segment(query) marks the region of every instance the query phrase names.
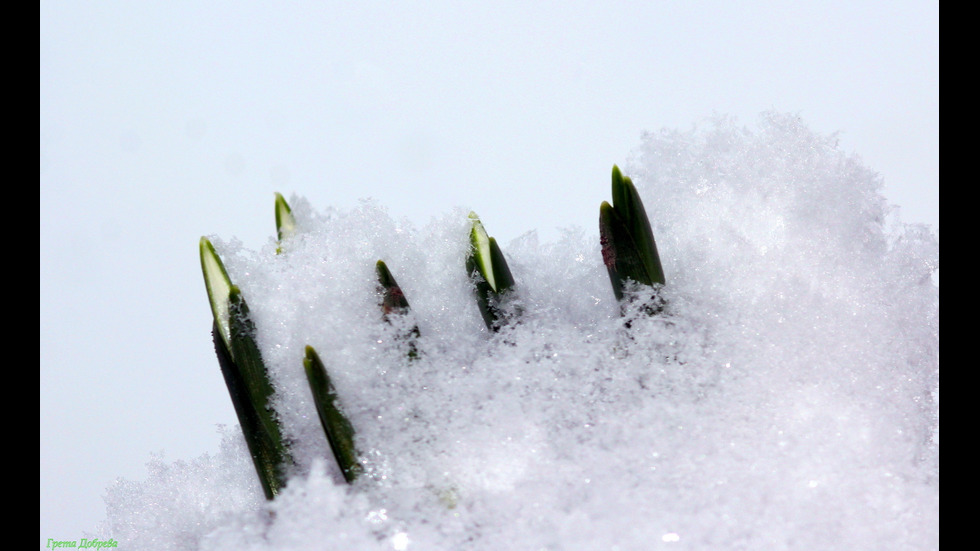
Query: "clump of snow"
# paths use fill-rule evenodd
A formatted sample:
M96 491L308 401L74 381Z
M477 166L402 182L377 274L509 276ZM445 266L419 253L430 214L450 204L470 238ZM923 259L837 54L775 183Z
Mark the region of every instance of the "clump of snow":
M646 135L623 172L633 178L649 213L667 277L665 313L649 318L638 307L621 316L600 257L597 223L570 229L555 243L539 243L533 232L502 246L516 281L522 316L498 334L487 334L463 266L469 242L467 210L452 211L421 229L390 218L382 206L368 201L350 212L317 211L300 197L290 199L299 229L278 256L272 240L259 252L216 238L215 245L251 307L263 353L277 385L276 407L293 445L296 469L283 494L266 503L237 427L228 428L221 453L186 462L151 463L151 476L143 482L121 481L109 489L103 534L132 549L270 550L289 549L387 550L546 549L938 549L938 289L932 278L938 265L938 239L928 228L901 224L882 197L880 177L792 116L766 113L754 131L723 117L687 132L669 131ZM356 432L368 473L347 486L334 463L303 376L302 359L307 343L318 349ZM383 258L412 304L412 318L388 324L381 319L373 265ZM419 324L421 358L410 362L399 334L411 323ZM608 175L597 175L596 206L608 195Z

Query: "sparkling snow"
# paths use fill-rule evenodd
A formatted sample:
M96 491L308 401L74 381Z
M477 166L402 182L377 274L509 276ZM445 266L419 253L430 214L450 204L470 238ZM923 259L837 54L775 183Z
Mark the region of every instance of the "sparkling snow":
M216 235L212 239L252 310L262 350L277 385L277 407L299 465L281 496L266 503L238 427L226 427L222 449L202 457L169 463L153 460L146 481L120 481L107 490L107 519L99 532L133 549L214 550L530 550L939 549L939 372L938 237L927 227L903 224L881 195L882 181L857 158L838 150L834 136L815 135L796 116L768 113L751 129L721 117L693 130L648 133L623 170L637 185L652 223L667 277L665 313L655 318L628 311L629 328L620 316L598 248L598 205L609 196L609 173L595 175L596 220L579 221L554 243L540 243L533 231L502 246L517 284L523 316L499 334L487 334L464 269L470 207L439 214L425 228L392 219L381 204L366 202L352 211L320 210L296 195L290 199L299 229L277 256L274 237L258 252ZM305 345L318 349L352 422L369 473L350 486L343 482L324 439L302 370ZM373 266L384 259L412 305L412 317L390 326L381 320ZM410 362L398 332L414 321L420 326L422 358ZM493 236L493 220L482 220Z

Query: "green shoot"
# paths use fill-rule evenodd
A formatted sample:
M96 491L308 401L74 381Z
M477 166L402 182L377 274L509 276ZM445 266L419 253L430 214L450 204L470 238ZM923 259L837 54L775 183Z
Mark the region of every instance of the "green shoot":
M378 260L376 264L376 271L378 278L381 297L381 307L385 321L391 323L391 316L408 314L410 307L407 299L388 268L382 260ZM413 325L403 337L408 341L408 355L410 359L418 359L417 341L420 333L417 325Z
M310 346L306 346L303 364L312 393L317 412L331 449L346 482L351 483L363 472L354 443L354 430L348 419L343 414L337 402L337 395L324 366L314 348Z
M618 167L614 165L612 173L612 205L604 201L600 207L600 237L603 258L617 300L623 300L625 283L629 280L648 286L657 286L665 284L665 278L650 224L638 193L630 178L623 176Z
M214 320L217 326L218 334L222 337L225 347L230 349L231 343L231 334L229 322L229 304L228 299L232 285L222 261L215 251L212 244L205 236L200 239L200 254L202 270Z
M376 271L378 278L380 290L382 294L382 310L386 318L392 314L403 314L408 312L410 308L407 300L390 271L382 260L378 260L376 264Z
M468 217L472 220L471 239L471 244L473 248L473 259L480 274L487 283L492 291L499 292L492 263L491 244L491 239L488 235L485 229L475 212L471 212Z
M281 194L277 192L275 195L275 216L277 231L278 246L276 252L278 254L282 252L282 244L284 240L294 235L296 231L296 226L295 219L292 214L291 209Z
M482 316L488 329L497 332L505 323L505 316L501 306L501 301L507 292L513 288L515 282L502 252L495 239L488 235L479 218L474 212L469 213L472 224L470 236L471 250L466 260L466 268L475 284L478 305Z
M213 313L213 333L216 352L220 366L266 498L272 500L286 483L286 470L292 463L279 422L271 408L271 397L274 391L255 339L255 329L248 313L248 308L237 286L232 284L223 264L209 241L202 237L200 244L202 269Z

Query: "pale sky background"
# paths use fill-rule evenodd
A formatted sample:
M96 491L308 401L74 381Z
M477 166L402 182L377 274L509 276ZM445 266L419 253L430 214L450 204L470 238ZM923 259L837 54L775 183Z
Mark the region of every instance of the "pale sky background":
M218 448L217 424L237 424L211 345L211 316L199 267L197 243L202 235L238 236L248 248L260 248L274 234L273 193L304 195L317 208L350 208L369 196L418 227L456 207L474 208L502 244L534 228L545 242L558 236L556 228L578 226L597 235L598 204L607 197L611 164L623 164L645 131L689 127L716 113L733 116L751 128L766 109L796 113L816 132L840 132L840 145L883 176L887 200L901 207L901 220L939 227L939 1L713 2L564 2L69 2L40 2L40 539L79 539L105 517L102 493L116 478L143 479L152 453L171 461L190 460Z

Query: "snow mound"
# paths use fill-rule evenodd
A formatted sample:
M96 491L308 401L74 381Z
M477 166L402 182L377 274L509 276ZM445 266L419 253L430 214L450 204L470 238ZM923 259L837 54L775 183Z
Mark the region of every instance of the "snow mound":
M539 243L533 231L502 246L516 281L522 317L499 333L487 334L463 266L468 244L468 209L447 213L421 229L390 218L383 207L370 201L351 211L317 211L299 196L290 200L299 230L278 256L274 239L257 252L218 238L212 240L250 306L263 354L277 386L276 405L298 462L286 490L272 502L265 502L238 427L227 428L221 452L190 461L152 462L145 482L120 481L107 490L107 519L99 532L130 549L270 550L705 549L938 549L939 480L938 439L938 238L926 227L902 224L882 196L879 176L837 148L834 137L816 135L793 115L766 113L753 130L721 117L691 130L647 133L623 172L635 181L653 226L667 279L665 313L651 318L635 310L621 316L600 257L597 226L599 202L608 199L608 174L596 175L597 222L567 230L555 243ZM341 479L318 421L301 365L307 343L318 349L356 432L368 473L349 486ZM405 292L420 330L420 359L410 362L396 325L381 320L373 265L383 258Z

